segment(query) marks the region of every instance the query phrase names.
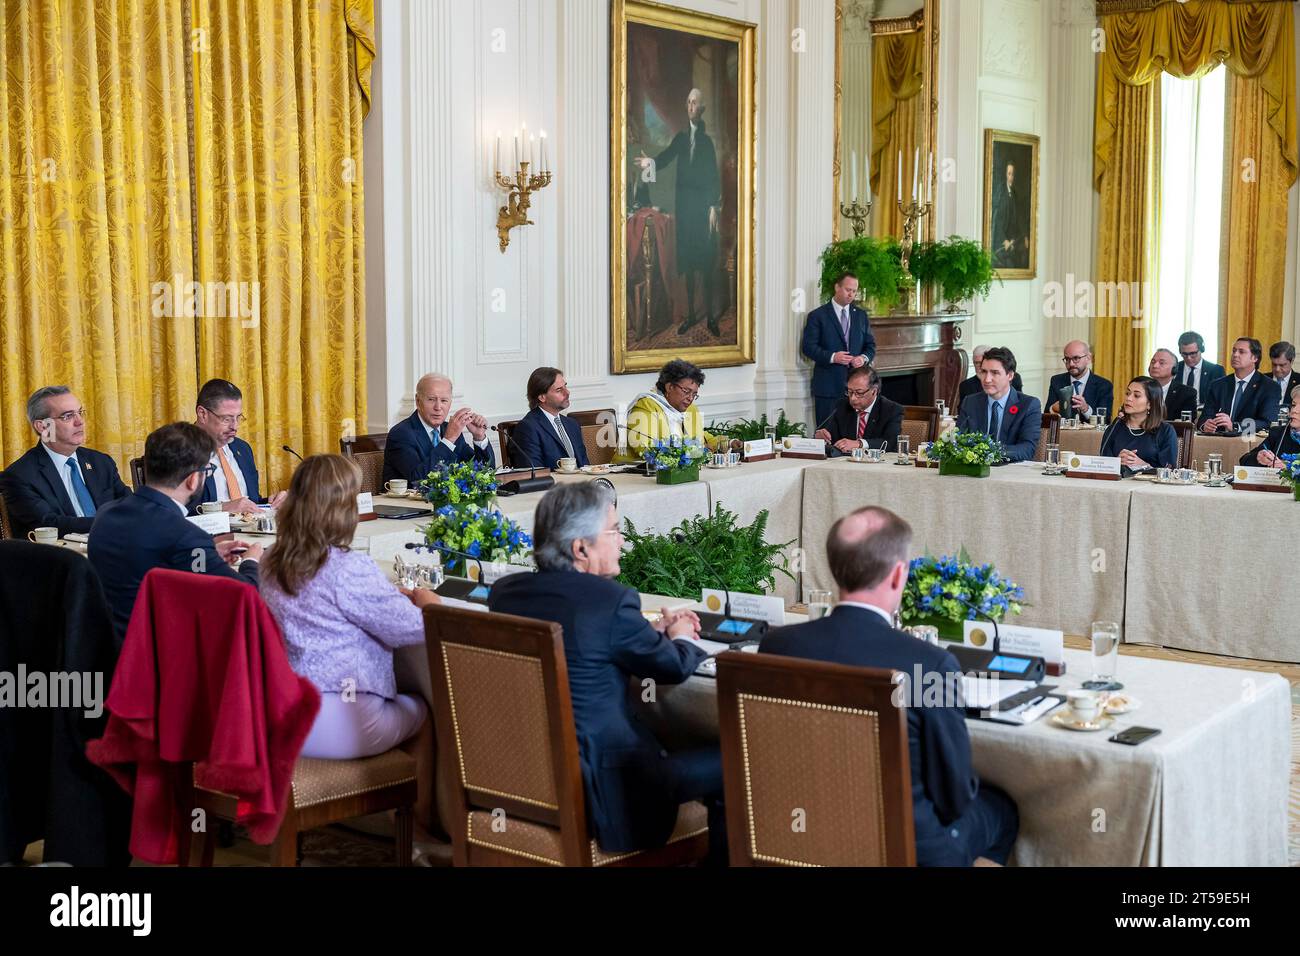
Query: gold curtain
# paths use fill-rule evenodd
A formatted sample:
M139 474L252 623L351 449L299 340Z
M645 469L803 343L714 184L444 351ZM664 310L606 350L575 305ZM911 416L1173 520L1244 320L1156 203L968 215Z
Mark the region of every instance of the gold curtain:
M278 449L286 443L305 454L337 450L339 436L365 421L365 290L362 170L362 121L368 105L369 65L374 53L373 0L331 0L285 3L280 0L194 0L194 25L206 39L206 50L195 53L195 150L199 281L234 284L259 306L257 317L208 317L199 323L199 378L226 377L241 387L248 422L242 432L254 447L265 491L286 487L294 460Z
M921 116L923 75L924 33L916 32L873 37L872 132L870 186L873 202L871 234L880 237L902 235L903 223L897 204L897 177L912 166ZM904 158L899 170L897 158L900 150ZM910 193L910 185L904 181L904 189Z
M158 423L175 419L192 399L195 376L193 323L167 309L154 283L188 282L193 277L185 82L187 44L179 4L127 0L104 4L63 0L4 0L0 9L0 257L0 463L14 460L35 441L24 414L27 396L42 385L65 384L73 388L87 409L88 444L115 457L125 477L127 461L142 450L144 436Z
M1244 149L1255 149L1262 177L1253 193L1234 186L1230 192L1229 309L1272 307L1273 287L1281 289L1284 272L1277 269L1285 254L1285 192L1297 177L1293 12L1290 2L1227 3L1223 0L1189 0L1185 3L1167 2L1147 11L1101 17L1105 47L1099 59L1094 138L1094 175L1102 206L1098 254L1098 283L1155 281L1153 268L1158 166L1154 160L1158 139L1154 92L1139 96L1134 91L1157 91L1161 71L1182 78L1198 77L1223 63L1234 77L1247 78L1247 92L1234 117L1234 156L1245 156ZM1135 328L1102 316L1099 308L1093 331L1099 372L1120 381L1143 367L1152 344L1150 322ZM1282 246L1273 252L1277 211L1268 197L1281 190ZM1228 324L1248 323L1253 327L1272 327L1273 316L1239 315ZM1152 314L1154 302L1146 302L1145 313ZM1279 297L1275 320L1280 331Z

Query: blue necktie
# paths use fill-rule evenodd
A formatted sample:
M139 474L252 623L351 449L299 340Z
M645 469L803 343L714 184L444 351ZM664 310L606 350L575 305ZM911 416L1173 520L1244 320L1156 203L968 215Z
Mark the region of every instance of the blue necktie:
M988 434L997 441L1000 428L1000 405L995 401L991 406L990 413L990 425Z
M85 517L93 517L96 513L96 507L80 472L76 458L73 456L68 458L66 464L70 471L71 483Z
M1236 410L1242 395L1243 389L1247 382L1238 380L1236 390L1231 404L1229 416L1235 424L1237 419L1236 414Z

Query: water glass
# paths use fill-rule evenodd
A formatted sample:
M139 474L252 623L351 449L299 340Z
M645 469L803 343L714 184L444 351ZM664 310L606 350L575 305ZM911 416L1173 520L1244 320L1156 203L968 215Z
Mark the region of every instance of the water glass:
M779 455L781 450L777 435L777 428L774 426L767 426L765 429L765 438L771 442L774 453Z
M1115 680L1121 631L1120 623L1111 621L1094 621L1091 625L1092 679L1084 682L1083 687L1090 690L1119 690L1124 686Z
M418 586L420 575L420 569L418 565L404 562L400 554L394 557L394 568L398 586L405 589L412 589Z
M807 596L808 619L811 621L819 619L829 614L831 609L831 591L822 589L808 589Z
M1181 421L1186 422L1191 422L1193 417L1193 413L1189 410L1185 410L1181 412Z
M1222 460L1222 454L1214 453L1207 456L1207 467L1209 483L1214 484L1222 483L1223 479Z
M938 627L931 625L914 625L910 630L913 636L932 645L938 646L940 642Z
M1060 448L1059 444L1050 443L1046 445L1045 454L1046 473L1052 475L1059 474L1061 467L1061 461Z
M900 435L897 440L897 457L896 464L911 464L910 453L910 438L905 435Z
M1107 422L1107 413L1108 409L1105 407L1099 407L1095 409L1097 424L1100 426L1105 426Z

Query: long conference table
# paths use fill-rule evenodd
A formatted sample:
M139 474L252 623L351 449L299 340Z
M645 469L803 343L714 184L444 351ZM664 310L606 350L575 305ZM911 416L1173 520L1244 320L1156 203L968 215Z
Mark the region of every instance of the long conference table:
M1137 480L1105 481L1043 476L1041 463L1023 463L997 468L985 479L939 476L936 470L886 463L864 464L841 458L818 462L782 459L702 472L700 482L663 486L644 476L612 474L620 514L641 530L664 532L721 504L748 524L761 509L769 509L768 542L793 542L786 550L795 577L777 574L774 592L790 604L800 603L807 588L834 589L823 548L828 530L836 518L865 505L882 505L902 515L914 528L914 554L955 554L963 546L975 561L990 563L1023 587L1027 606L1014 622L1084 634L1094 619L1121 622L1125 641L1264 660L1300 663L1300 637L1295 634L1291 605L1300 562L1287 545L1300 531L1300 507L1289 494L1159 485ZM388 560L408 542L422 541L418 520L362 522L357 534L378 561ZM501 510L529 530L538 494L498 499ZM562 482L591 480L581 476L556 476Z

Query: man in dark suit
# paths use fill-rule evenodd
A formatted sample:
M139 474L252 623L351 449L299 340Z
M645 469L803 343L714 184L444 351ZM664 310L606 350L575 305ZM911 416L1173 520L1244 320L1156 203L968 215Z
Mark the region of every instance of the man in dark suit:
M960 697L933 702L933 694L923 697L921 688L960 686L960 667L949 652L894 629L891 621L900 604L908 578L912 528L888 509L866 507L836 521L826 542L828 560L840 597L831 614L818 620L774 630L761 641L760 652L862 667L883 668L903 672L917 861L919 866L969 866L981 857L1004 865L1018 833L1018 812L1008 795L980 782L972 768L969 738Z
M242 412L242 393L232 382L222 379L214 379L205 383L200 390L196 402L196 425L212 438L215 446L211 462L213 469L189 504L190 514L196 514L201 503L220 502L224 511L232 513L247 513L257 511L259 505L267 504L277 508L287 494L283 490L268 499L260 495L259 478L253 448L237 434L245 418Z
M638 593L616 582L622 541L616 509L604 487L586 482L559 485L546 493L536 509L534 551L538 571L505 577L491 588L489 610L561 623L590 827L600 847L607 852L626 852L663 846L673 829L681 802L703 799L709 806L711 858L726 865L720 752L715 748L668 753L633 713L628 696L629 677L675 685L690 676L707 656L694 642L700 622L691 610L668 612L653 626L643 617Z
M958 407L968 396L982 393L982 388L978 373L982 357L989 347L985 345L978 345L972 352L972 375L960 382L957 401ZM1012 387L1018 392L1023 391L1023 385L1021 377L1018 372L1013 376Z
M1179 335L1178 346L1182 361L1176 371L1176 376L1180 384L1188 385L1197 390L1198 404L1203 405L1208 399L1210 387L1227 373L1224 367L1204 359L1204 338L1196 331L1189 331Z
M895 452L902 427L904 407L880 395L880 379L873 366L867 365L849 371L846 393L826 427L817 431L814 436L825 441L831 446L829 452L833 458L851 453L854 448L875 447Z
M714 293L722 202L721 175L714 143L706 132L703 118L706 108L702 92L698 88L689 92L686 107L689 126L676 134L670 144L652 160L643 153L635 161L643 171L652 166L657 170L677 162L674 208L677 270L683 277L687 295L687 314L676 331L681 335L704 318L709 332L715 336L721 335L718 322L721 312L714 312ZM698 312L696 302L697 276L702 280L703 301Z
M1161 386L1165 412L1164 419L1170 422L1180 421L1184 412L1189 412L1189 420L1195 421L1198 402L1198 397L1194 388L1180 383L1174 377L1175 367L1178 363L1177 356L1169 349L1158 349L1151 358L1148 369L1149 375Z
M992 192L993 215L992 220L993 266L998 269L1028 269L1030 259L1030 203L1023 190L1016 185L1016 167L1014 163L1008 163L1005 168L1005 182L994 182Z
M564 374L557 368L543 367L533 371L528 380L527 389L530 411L515 427L511 452L513 464L542 468L554 468L560 458L575 458L579 467L587 466L589 462L580 425L561 414L571 403Z
M384 451L383 480L405 479L413 485L426 479L438 464L475 460L495 466L495 455L487 439L487 420L468 407L451 412L453 384L448 377L437 374L427 374L417 381L414 413L389 431ZM467 432L474 444L466 440Z
M858 278L847 272L836 281L832 300L809 313L801 341L801 353L814 363L812 382L816 421L819 427L833 411L844 394L849 369L871 364L877 350L866 311L853 304L858 291Z
M1276 419L1281 396L1277 383L1270 378L1258 372L1258 365L1262 358L1262 346L1258 339L1243 337L1235 340L1230 359L1234 375L1223 377L1212 386L1205 403L1199 423L1200 430L1208 434L1246 432L1256 433L1268 430Z
M1269 432L1266 440L1240 458L1239 463L1244 466L1282 468L1284 464L1281 460L1282 456L1300 454L1300 401L1290 407L1288 423L1280 425L1275 425Z
M1112 382L1091 371L1092 354L1088 343L1076 340L1067 343L1063 351L1063 361L1068 371L1052 376L1045 401L1045 411L1060 413L1064 419L1071 417L1085 419L1099 409L1105 409L1108 417L1114 413ZM1061 396L1067 390L1071 395L1063 406Z
M1003 459L1013 462L1033 459L1041 434L1042 413L1038 399L1017 392L1010 384L1016 368L1016 358L1008 348L994 347L986 351L980 369L982 393L965 399L959 411L957 426L959 431L974 431L991 435L1002 444Z
M89 534L88 556L103 585L118 635L124 637L142 580L149 570L160 567L235 578L256 587L262 546L233 540L215 544L212 537L186 518L187 505L215 467L210 463L216 444L206 432L191 423L175 423L161 427L146 438L144 462L148 485L97 516ZM227 562L239 559L237 571Z
M13 537L23 538L36 527L57 527L60 535L88 532L98 509L131 493L121 480L115 462L109 456L83 446L86 439L85 412L76 396L66 386L47 386L36 391L27 402L27 417L39 441L5 470L1 490L9 512Z
M1300 386L1300 371L1294 370L1295 347L1289 342L1283 341L1271 345L1269 351L1271 366L1270 376L1280 389L1280 404L1286 408L1293 404L1292 391Z

